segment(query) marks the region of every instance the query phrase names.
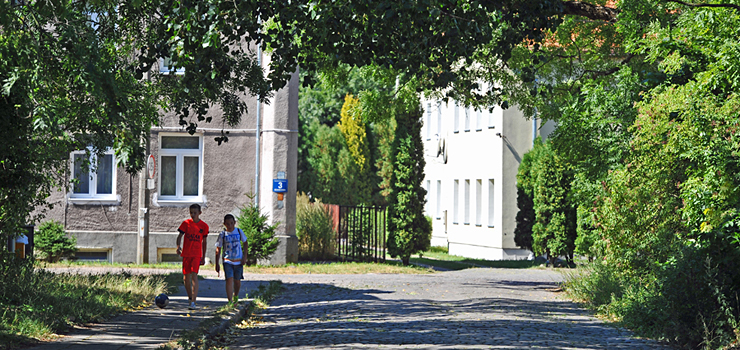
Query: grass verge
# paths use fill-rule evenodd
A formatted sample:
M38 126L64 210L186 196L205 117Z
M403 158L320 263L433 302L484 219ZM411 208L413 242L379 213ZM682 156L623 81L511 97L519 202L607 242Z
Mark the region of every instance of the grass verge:
M176 284L177 276L153 275L133 275L125 273L88 275L53 273L40 269L35 269L30 262L22 262L0 267L0 276L3 282L0 288L0 343L5 345L6 350L35 343L41 340L52 340L73 326L93 322L100 322L125 311L134 310L150 305L155 295L169 291Z
M416 266L404 266L399 262L389 261L385 263L338 262L323 262L319 263L313 262L303 262L278 266L264 266L260 265L244 267L244 273L267 274L305 274L309 273L320 274L363 274L372 273L415 274L434 273L432 269L424 268ZM145 264L141 265L100 262L63 262L54 264L46 263L42 264L44 268L86 268L90 267L115 268L141 268L160 269L181 270L180 264ZM216 267L213 265L204 265L199 269L213 271Z
M416 263L453 270L459 270L476 267L499 268L513 268L517 269L537 267L541 265L529 260L500 260L496 261L490 260L468 258L449 254L447 248L443 247L433 247L417 256L412 256L410 260L412 263Z
M390 261L385 263L336 262L328 263L305 263L291 264L280 266L249 266L244 268L244 273L269 274L305 274L309 273L318 274L366 274L370 273L383 274L425 274L435 272L431 269L415 266L404 266L399 262Z

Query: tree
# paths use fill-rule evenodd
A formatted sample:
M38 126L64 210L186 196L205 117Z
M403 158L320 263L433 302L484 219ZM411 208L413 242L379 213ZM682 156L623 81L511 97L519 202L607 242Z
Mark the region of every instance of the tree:
M421 132L423 111L419 103L418 95L407 91L402 93L395 106L395 117L397 124L394 141L393 172L389 210L387 247L390 255L400 257L404 265L408 265L411 255L428 249L430 245L431 233L431 228L423 212L426 201L426 191L421 184L424 178L423 170L425 165Z
M355 174L357 187L353 189L358 203L369 204L373 187L376 187L374 182L370 182L373 178L371 163L371 154L368 139L368 129L365 124L359 108L359 99L353 96L348 94L345 99L341 112L341 119L337 126L344 136L347 148L352 158L356 165L357 173Z
M268 216L262 214L258 204L254 203L254 195L249 194L247 195L252 202L245 205L240 208L240 213L237 219L238 227L242 229L247 238L248 246L248 258L250 264L254 264L261 260L268 259L277 249L280 242L276 236L275 231L279 224L275 222L272 226L268 224Z
M37 231L34 244L36 249L40 252L40 258L48 262L57 262L63 258L69 258L77 251L76 242L76 237L67 235L62 224L55 221L48 221L39 226Z

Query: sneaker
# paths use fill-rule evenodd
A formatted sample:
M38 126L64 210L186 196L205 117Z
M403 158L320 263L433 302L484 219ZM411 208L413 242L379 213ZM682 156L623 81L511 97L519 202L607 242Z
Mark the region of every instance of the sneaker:
M196 304L195 302L191 302L189 308L191 310L196 310L197 308Z
M235 305L238 304L239 299L238 296L234 296L233 301L233 302Z

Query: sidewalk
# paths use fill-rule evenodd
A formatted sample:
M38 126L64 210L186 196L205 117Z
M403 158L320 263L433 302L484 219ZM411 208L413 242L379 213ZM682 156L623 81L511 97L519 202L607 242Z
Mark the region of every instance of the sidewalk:
M214 271L202 271L201 275L206 278L199 283L199 291L197 300L198 310L188 310L187 294L182 286L176 294L169 295L169 305L163 309L154 306L153 301L151 306L143 309L119 315L99 324L90 324L83 327L77 327L59 339L29 349L34 350L54 350L58 349L73 350L156 349L161 345L177 338L181 331L195 328L203 321L212 317L216 310L227 303L223 277L217 278ZM244 298L246 292L254 291L263 281L248 281L244 280L239 294L240 298ZM142 271L138 270L125 269L133 274L140 273L167 273L173 271L146 270ZM101 273L98 271L91 272L86 269L77 271L69 270L65 272L94 273ZM120 267L110 272L120 272ZM246 308L247 303L242 303L241 308Z

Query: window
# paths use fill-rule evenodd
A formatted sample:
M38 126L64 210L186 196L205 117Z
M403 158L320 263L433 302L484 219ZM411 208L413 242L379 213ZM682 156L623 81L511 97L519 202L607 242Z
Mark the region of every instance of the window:
M77 151L72 153L72 172L74 181L70 195L70 199L75 200L114 201L118 200L115 192L116 186L116 166L115 157L113 151L109 149L100 156L94 154L92 148L88 149L89 154L84 151Z
M442 132L442 110L441 101L438 101L437 104L437 136L438 134L441 138Z
M494 112L489 109L487 109L488 119L488 128L490 129L494 128ZM494 110L495 112L495 109Z
M483 126L482 116L482 112L480 109L476 109L476 131L481 131Z
M426 199L425 208L425 215L427 215L431 216L431 203L430 199L431 195L431 181L427 179L425 186L426 192L425 201Z
M465 108L465 112L464 129L465 132L469 132L470 130L470 121L471 115L470 117L471 112L471 108Z
M426 138L427 140L431 140L432 123L432 107L431 102L427 102L426 116L427 116L425 125L426 133Z
M465 191L464 196L465 194L464 203L465 209L464 216L464 224L469 225L470 223L470 180L465 180Z
M172 74L179 75L183 75L185 72L185 68L181 67L174 69L173 63L171 59L168 57L159 60L159 70L160 74L167 75Z
M157 262L161 263L165 263L180 264L182 261L182 257L179 256L176 251L176 248L157 248Z
M457 102L455 100L454 105L454 120L453 131L454 133L458 133L459 131L459 106Z
M108 262L110 261L109 256L110 249L79 248L75 255L75 259L79 261L85 261L90 262L97 261Z
M199 201L202 194L202 136L161 135L160 139L159 162L159 201Z
M436 197L436 216L439 220L441 217L441 194L442 188L441 190L442 185L441 180L437 180Z
M488 195L488 226L490 227L494 227L494 181L495 180L491 179L487 182L489 182Z
M477 226L481 226L482 224L482 180L478 179L476 182L475 195L476 208L475 206L476 213L476 217L475 224Z
M453 205L453 224L457 224L459 221L458 212L459 214L459 180L454 180L454 189L453 196L454 194Z

